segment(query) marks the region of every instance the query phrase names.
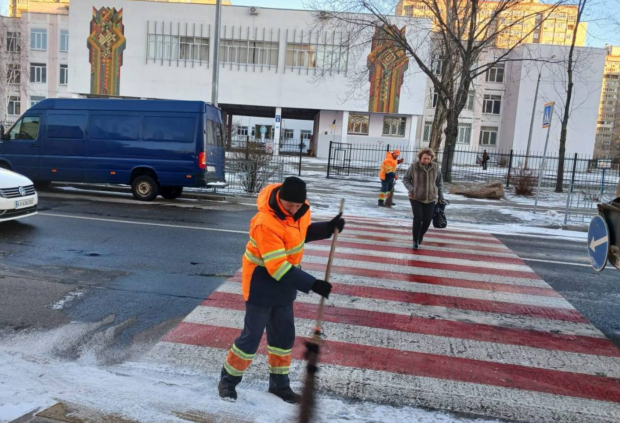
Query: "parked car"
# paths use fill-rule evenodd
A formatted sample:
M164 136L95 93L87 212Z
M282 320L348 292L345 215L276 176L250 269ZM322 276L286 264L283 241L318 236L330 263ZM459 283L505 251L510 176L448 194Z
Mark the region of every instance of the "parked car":
M144 201L151 201L159 195L169 200L181 196L184 187L205 187L212 183L225 182L224 166L225 152L221 111L208 103L196 101L95 99L46 99L27 110L24 115L0 137L0 166L20 173L41 184L57 181L63 182L123 184L131 185L134 198Z
M38 198L33 182L28 178L24 176L0 167L0 222L12 220L37 214Z

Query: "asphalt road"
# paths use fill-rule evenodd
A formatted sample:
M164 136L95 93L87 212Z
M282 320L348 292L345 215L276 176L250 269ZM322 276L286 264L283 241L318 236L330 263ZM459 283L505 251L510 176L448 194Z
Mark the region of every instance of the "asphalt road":
M39 216L2 224L0 238L0 326L8 333L43 328L49 329L70 322L88 324L89 331L79 339L60 348L60 354L71 360L84 353L82 346L91 343L101 361L111 363L123 361L147 349L193 309L226 279L239 269L247 237L247 225L254 211L248 207L227 204L184 202L184 208L171 207L167 202L146 205L116 197L92 200L83 197L65 198L48 197L43 194ZM104 340L96 334L107 330Z
M85 354L94 352L101 363L116 363L141 355L190 312L221 283L239 269L247 237L248 224L255 210L251 205L188 200L173 203L164 201L144 205L119 194L92 195L43 192L40 215L20 221L0 225L0 336L59 327L71 322L84 328L79 336L64 340L62 347L56 349L58 355L68 359L76 359ZM589 269L585 244L544 238L502 235L498 237L525 260L539 274L620 346L620 270L610 269L598 274Z

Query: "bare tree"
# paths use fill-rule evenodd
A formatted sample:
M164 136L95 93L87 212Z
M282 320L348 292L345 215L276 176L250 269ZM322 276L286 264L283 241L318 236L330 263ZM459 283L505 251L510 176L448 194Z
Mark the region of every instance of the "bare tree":
M11 112L15 115L19 115L26 109L25 104L29 86L28 35L25 20L21 18L14 18L0 17L0 92L2 96L0 102L2 121L8 121L9 103L12 97L17 97L20 102L20 110L16 110L15 102L12 103L12 108Z
M329 22L334 28L346 29L356 42L348 48L364 45L369 33L393 44L415 62L418 69L430 78L440 106L433 125L435 132L433 148L437 148L437 132L443 125L443 113L445 113L445 144L448 154L444 154L442 169L445 181L451 181L451 170L454 150L458 137L458 119L468 100L470 89L474 86L476 78L499 64L512 61L511 52L528 41L534 32L542 26L549 14L562 4L563 0L544 5L544 10L531 10L526 7L520 8L521 0L500 0L493 2L478 0L417 0L430 14L433 32L417 38L426 42L411 42L411 38L398 27L403 25L415 31L425 31L419 17L393 17L395 2L388 0L308 0L307 5L316 11L321 20ZM437 51L441 52L446 64L440 76L433 70L430 55ZM427 45L435 40L439 47L429 49ZM543 19L536 19L537 15Z
M566 148L568 126L571 113L571 105L574 88L574 75L573 75L575 64L575 46L577 41L578 29L580 23L588 0L577 0L577 15L576 22L566 64L567 81L566 88L566 95L564 111L561 121L561 131L559 143L559 151L557 177L555 191L559 193L563 192L564 171L564 167Z

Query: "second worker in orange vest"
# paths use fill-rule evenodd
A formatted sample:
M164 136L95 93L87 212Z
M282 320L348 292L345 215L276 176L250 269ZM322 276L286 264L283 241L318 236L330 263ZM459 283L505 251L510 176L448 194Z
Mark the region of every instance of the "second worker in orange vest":
M299 290L305 293L312 291L327 298L333 287L328 282L318 279L300 269L305 243L330 238L337 228L341 232L345 223L340 214L329 222L311 223L310 206L306 199L306 183L297 177L288 177L283 183L268 186L261 191L257 200L258 212L251 221L250 236L243 259L242 278L242 291L246 306L246 312L243 330L230 349L222 370L218 388L221 398L236 401L237 395L235 387L241 382L244 372L253 361L265 329L267 334L269 373L269 392L291 403L298 403L301 397L290 389L289 371L291 363L291 354L295 336L293 304Z
M402 163L405 159L398 159L401 150L396 149L392 152L387 152L384 160L382 163L380 170L381 190L379 195L378 204L379 208L385 206L385 201L394 188L394 184L397 177L396 173L398 164Z

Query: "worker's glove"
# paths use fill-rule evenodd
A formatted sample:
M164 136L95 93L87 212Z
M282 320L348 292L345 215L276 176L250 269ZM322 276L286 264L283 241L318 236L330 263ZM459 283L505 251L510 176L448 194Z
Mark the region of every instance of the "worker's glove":
M311 288L312 291L318 294L327 299L332 289L332 284L323 280L321 280L317 279Z
M402 158L398 160L397 163L400 164L404 162L404 158Z
M335 233L336 227L340 233L341 232L342 232L345 225L345 221L342 217L342 213L340 213L328 223L329 232L330 234Z

